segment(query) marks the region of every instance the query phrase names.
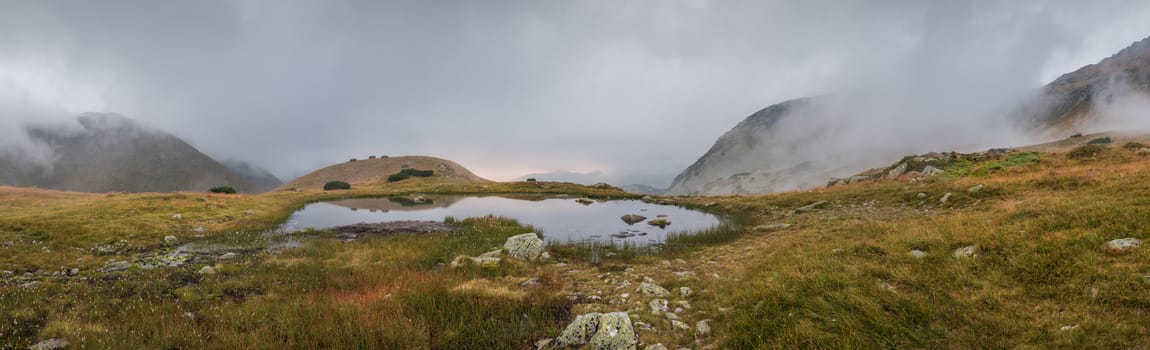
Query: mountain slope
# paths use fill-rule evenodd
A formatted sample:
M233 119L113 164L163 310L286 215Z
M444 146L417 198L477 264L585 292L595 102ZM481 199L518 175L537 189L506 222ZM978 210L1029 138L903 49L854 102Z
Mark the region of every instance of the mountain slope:
M251 186L251 192L256 193L261 193L270 191L282 185L283 181L267 170L252 164L243 161L235 160L225 160L220 163L226 167L245 181Z
M865 121L854 121L855 125L839 125L833 120L818 119L828 113L852 113L849 107L834 111L821 109L826 105L836 105L833 95L787 101L768 107L751 115L720 137L706 153L676 177L667 193L672 195L695 194L715 195L732 194L767 193L823 186L830 177L842 177L883 164L889 158L922 150L908 149L898 145L904 140L887 139L874 140L849 129L867 125ZM1012 116L1030 133L1049 139L1061 138L1092 125L1099 125L1113 113L1105 113L1110 106L1129 96L1150 96L1150 38L1147 38L1096 64L1087 66L1062 76L1036 92L1036 98L1018 103L1022 108ZM1136 111L1129 117L1145 119L1140 111ZM838 139L850 135L850 140Z
M213 186L229 185L242 192L251 192L252 186L240 176L175 136L145 127L128 118L112 114L86 113L77 118L83 128L79 130L58 127L34 126L26 128L29 138L50 152L50 157L39 160L11 151L0 154L0 181L15 186L36 187L85 192L145 192L204 191Z
M491 182L474 174L464 167L454 162L439 158L423 156L403 156L350 161L329 166L312 172L283 185L278 189L321 189L328 181L346 181L354 186L377 185L386 184L388 176L396 173L403 169L408 168L420 170L430 170L434 172L433 178L444 181L459 182Z
M1042 92L1036 102L1028 120L1028 126L1041 129L1064 130L1073 130L1097 118L1096 111L1098 105L1107 103L1128 93L1143 93L1150 92L1150 36L1095 64L1085 66L1073 72L1065 74L1043 88Z

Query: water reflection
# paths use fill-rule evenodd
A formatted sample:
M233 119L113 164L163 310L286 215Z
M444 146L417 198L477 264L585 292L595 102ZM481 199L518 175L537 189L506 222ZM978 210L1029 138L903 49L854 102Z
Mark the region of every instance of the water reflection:
M650 204L635 200L598 201L588 205L581 204L572 199L536 197L522 197L412 196L400 197L343 200L310 204L294 214L285 225L286 230L292 231L310 227L320 229L363 222L376 222L406 220L424 220L441 221L448 215L459 219L492 214L516 219L524 224L533 226L543 231L545 240L559 242L594 240L626 241L641 244L663 242L668 233L697 231L711 228L725 223L725 219L703 212L667 205ZM620 217L626 214L635 214L646 216L648 220L631 224L624 222ZM648 221L664 215L672 223L664 228L649 225Z

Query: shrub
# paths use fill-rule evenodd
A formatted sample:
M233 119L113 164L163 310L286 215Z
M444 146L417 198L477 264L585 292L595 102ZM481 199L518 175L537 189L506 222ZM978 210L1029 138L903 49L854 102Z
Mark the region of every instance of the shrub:
M388 176L388 182L394 182L401 181L413 176L416 177L429 177L433 175L434 171L432 170L421 170L406 168L394 174Z
M538 180L535 178L528 178L527 177L526 182L535 182Z
M233 194L237 193L237 192L233 187L229 186L216 186L218 187L213 187L208 190L212 193L216 193Z
M1092 158L1101 153L1107 150L1108 148L1104 146L1095 144L1087 144L1075 148L1067 153L1067 157L1071 159L1079 159Z
M350 190L352 186L348 183L343 181L329 181L324 186L324 190Z
M1124 149L1131 150L1139 150L1143 148L1147 148L1148 146L1142 143L1136 142L1127 142L1123 147Z
M354 158L352 158L348 161L351 162L355 162L358 160Z

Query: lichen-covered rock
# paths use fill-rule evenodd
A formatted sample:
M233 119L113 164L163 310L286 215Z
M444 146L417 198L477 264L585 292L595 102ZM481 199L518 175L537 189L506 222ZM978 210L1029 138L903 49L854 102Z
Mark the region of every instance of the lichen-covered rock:
M696 322L696 330L699 334L704 335L708 334L711 332L711 328L709 322L709 320L703 320Z
M522 260L533 261L543 258L544 248L543 241L534 233L526 233L519 235L513 236L507 239L504 245L504 249L508 256Z
M689 297L693 294L693 290L689 287L684 286L679 288L680 294L683 297Z
M27 349L32 350L49 350L62 349L66 348L71 344L68 340L61 338L56 338L54 339L49 339L41 341L31 346L27 347Z
M165 244L170 245L174 245L179 244L179 240L177 237L169 235L170 236L165 236L163 239Z
M630 349L637 349L638 336L635 332L628 314L624 312L615 312L611 313L593 313L577 316L575 320L565 328L561 335L553 342L560 347L567 347L587 345L587 348L601 350Z
M204 275L212 275L216 274L216 270L210 266L205 266L199 270L198 271L199 274Z
M967 246L961 247L954 250L953 255L956 258L971 258L976 257L977 247L976 245L969 245Z
M648 345L643 349L645 350L669 350L666 346L661 343L655 343L657 344Z
M1106 251L1113 254L1125 253L1141 245L1142 241L1137 238L1122 238L1109 241L1106 244Z
M671 293L666 289L653 283L644 282L639 285L638 291L648 297L660 298L670 296Z
M672 324L675 329L682 331L687 331L691 330L691 329L690 325L684 322L677 320L671 320Z
M654 299L649 302L649 307L652 313L658 314L669 311L669 301L665 299Z
M920 250L914 249L916 250L911 250L909 254L913 257L917 259L921 259L926 258L928 254L925 252Z

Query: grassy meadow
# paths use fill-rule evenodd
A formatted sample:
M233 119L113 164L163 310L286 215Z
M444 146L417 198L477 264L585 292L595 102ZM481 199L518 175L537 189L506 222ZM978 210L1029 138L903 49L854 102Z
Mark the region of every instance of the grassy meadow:
M1103 249L1107 241L1125 237L1150 238L1150 156L1114 146L1081 157L1062 153L1022 152L957 164L940 176L871 182L763 196L665 197L660 200L739 217L741 225L671 239L662 249L568 245L550 245L554 259L533 263L505 259L497 267L448 266L457 255L474 256L501 246L508 236L535 230L506 218L448 218L459 230L436 234L374 236L345 244L325 231L311 232L300 246L242 252L237 258L166 268L100 271L110 262L166 248L165 235L187 242L235 239L273 228L304 204L327 199L425 193L537 193L604 198L637 197L613 189L540 182L498 183L439 182L422 178L343 191L280 191L261 195L175 194L87 194L0 187L0 270L13 272L0 287L0 348L22 349L47 338L66 338L74 348L241 348L535 349L535 341L555 337L577 315L593 311L629 311L643 343L699 349L806 348L1141 348L1150 345L1150 246L1116 254ZM673 291L672 309L691 329L677 329L670 319L647 311L649 299L634 290L645 279ZM794 210L820 200L828 203L811 212ZM755 230L763 224L792 224L783 230ZM956 249L975 246L972 256L955 256ZM704 333L696 328L701 320L714 329ZM110 253L96 248L111 245L118 248ZM210 265L215 274L197 272Z

